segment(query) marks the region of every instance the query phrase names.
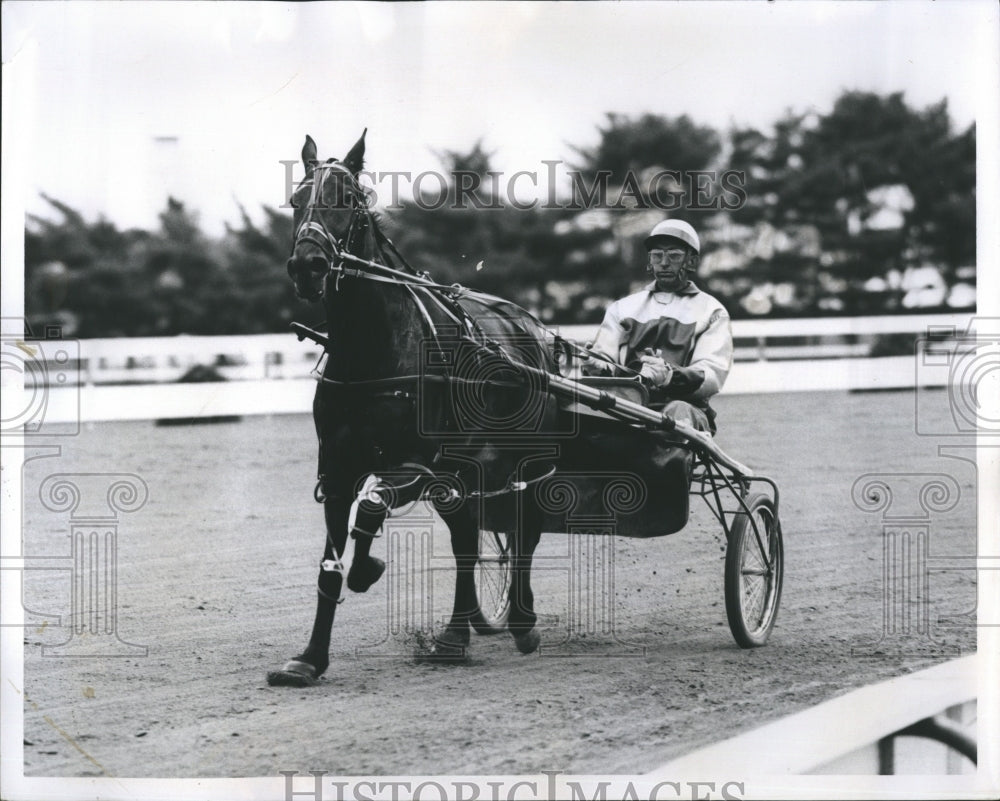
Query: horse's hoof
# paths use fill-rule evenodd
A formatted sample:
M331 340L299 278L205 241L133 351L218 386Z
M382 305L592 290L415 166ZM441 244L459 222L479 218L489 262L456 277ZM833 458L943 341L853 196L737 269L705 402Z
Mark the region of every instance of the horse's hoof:
M467 648L464 646L438 642L436 641L427 655L426 660L431 663L457 665L464 664L468 662Z
M309 663L293 659L286 663L282 669L268 672L267 681L270 686L310 687L318 683L318 673L316 667Z
M347 586L352 592L361 593L366 592L371 586L377 582L384 572L386 566L384 561L375 557L369 556L362 559L355 559L350 567L347 578Z
M470 638L467 627L463 635L461 629L455 630L446 627L440 634L433 636L433 644L445 648L458 649L463 650L468 648L470 643Z
M537 650L540 644L540 635L536 629L533 628L523 634L514 635L515 644L519 652L523 654L530 654Z

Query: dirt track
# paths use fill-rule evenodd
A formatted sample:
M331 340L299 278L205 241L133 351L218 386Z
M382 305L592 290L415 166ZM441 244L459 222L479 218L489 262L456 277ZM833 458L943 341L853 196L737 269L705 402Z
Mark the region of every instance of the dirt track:
M975 554L975 470L968 462L937 456L937 440L915 436L912 393L868 395L837 393L721 398L722 447L779 482L787 569L781 611L769 646L751 652L737 649L724 622L722 532L699 501L687 530L657 540L614 540L612 587L575 596L568 591L568 558L613 541L555 535L542 537L534 583L543 636L542 653L523 658L508 637L475 637L472 664L460 667L416 665L412 629L441 620L450 608L450 554L439 524L424 571L407 568L404 548L384 580L364 596L350 595L337 614L331 667L320 686L304 690L267 687L264 674L304 646L312 620L315 575L323 538L321 508L311 501L314 447L311 421L305 417L249 418L239 423L160 429L150 423L98 424L63 442L62 456L31 461L25 468L25 554L63 556L69 553L69 515L43 509L37 488L50 473L117 472L139 474L150 488L146 506L121 518L118 531L118 633L122 640L148 647L148 655L92 659L42 657L40 646L65 642L70 630L40 615L70 615L69 571L31 570L25 580L25 603L34 614L25 633L25 773L36 776L275 777L280 769L354 775L522 774L551 769L571 773L640 773L682 753L866 684L974 650L975 629L936 625L939 615L956 617L975 608L974 573L932 573L929 604L934 642L917 632L879 642L883 625L883 555L881 514L859 510L850 498L853 482L866 473L943 473L955 478L962 495L952 510L930 515L931 551L938 556ZM413 514L391 521L399 535L377 542L418 542L427 520ZM897 475L889 480L898 503L918 495L926 477ZM945 421L945 393L937 411Z

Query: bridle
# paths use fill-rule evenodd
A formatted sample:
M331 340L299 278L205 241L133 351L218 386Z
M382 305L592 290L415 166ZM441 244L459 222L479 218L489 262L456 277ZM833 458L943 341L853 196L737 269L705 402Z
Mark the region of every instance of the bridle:
M318 248L323 255L326 263L322 270L329 273L337 269L354 248L359 237L370 227L374 227L371 219L365 192L350 169L341 162L332 160L315 166L305 182L311 182L310 194L303 219L296 229L292 244L289 265L290 272L295 252L300 244L309 243ZM348 226L340 237L330 231L326 222L318 212L323 205L323 190L328 178L337 173L343 179L342 190L350 196L350 214ZM310 266L310 271L319 272L317 268Z
M311 243L323 253L325 263L320 268L315 258L309 270L323 269L325 286L329 286L332 277L334 291L338 291L341 278L348 277L405 287L415 302L432 336L437 339L436 327L424 301L429 300L444 312L450 323L457 324L462 331L483 342L489 339L472 316L461 307L457 299L468 290L460 285L444 285L433 282L427 273L419 272L410 265L376 224L368 205L367 196L351 170L340 162L332 160L315 166L310 178L312 185L305 215L297 228L292 247L292 259L300 243ZM340 237L330 231L325 221L317 212L323 199L323 187L328 178L335 175L342 177L344 191L350 195L350 220L344 232ZM361 238L370 230L379 261L359 257L353 252ZM395 267L385 264L391 259L396 263Z
M339 280L342 275L373 281L444 291L458 297L467 290L459 284L446 285L434 283L427 273L415 270L374 222L364 190L350 169L337 160L316 165L311 176L306 179L312 183L306 214L296 230L291 249L292 255L300 243L311 243L321 250L326 260L325 272ZM345 187L351 191L350 222L342 236L337 236L331 232L323 219L315 213L322 202L323 186L328 177L337 172L345 179ZM389 255L398 266L393 268L382 262L361 258L352 252L359 238L368 230L372 231L377 253L386 262Z

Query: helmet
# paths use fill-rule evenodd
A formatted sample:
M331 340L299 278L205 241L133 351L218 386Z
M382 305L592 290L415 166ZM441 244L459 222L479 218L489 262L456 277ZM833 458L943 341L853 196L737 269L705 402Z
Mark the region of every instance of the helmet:
M696 253L700 253L700 240L693 227L686 222L679 220L664 220L657 224L646 239L644 243L647 250L651 249L655 244L655 240L661 237L677 238L692 248Z

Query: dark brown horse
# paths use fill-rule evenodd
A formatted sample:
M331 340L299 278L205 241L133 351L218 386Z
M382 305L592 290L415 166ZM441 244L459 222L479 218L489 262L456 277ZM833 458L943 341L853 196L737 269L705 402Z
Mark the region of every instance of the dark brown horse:
M494 505L513 525L508 626L520 651L530 654L539 644L529 578L532 555L541 533L540 513L516 491L552 472L543 449L531 448L539 433L558 430L560 416L544 384L544 375L555 367L543 328L522 310L504 300L454 287L440 286L410 268L381 231L358 179L364 156L364 133L343 160L317 161L317 147L309 136L301 153L307 176L293 194L295 237L287 268L299 297L324 303L327 321L325 365L312 407L319 444L319 497L324 505L326 539L319 572L316 617L308 645L281 669L267 674L270 685L311 685L327 669L332 624L344 588L363 593L383 575L384 563L370 554L371 543L390 509L429 495L449 529L457 568L453 612L444 631L436 637L432 658L462 658L470 639L470 621L481 619L474 579L483 506ZM341 562L350 535L356 542L349 571Z

